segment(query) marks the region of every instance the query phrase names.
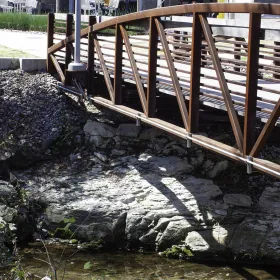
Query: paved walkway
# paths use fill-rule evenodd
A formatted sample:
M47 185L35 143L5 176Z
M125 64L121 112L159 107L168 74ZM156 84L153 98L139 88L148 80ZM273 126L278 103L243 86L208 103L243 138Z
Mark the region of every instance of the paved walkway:
M42 33L15 31L4 30L0 30L0 45L19 50L33 55L40 58L46 58L47 56L47 34Z

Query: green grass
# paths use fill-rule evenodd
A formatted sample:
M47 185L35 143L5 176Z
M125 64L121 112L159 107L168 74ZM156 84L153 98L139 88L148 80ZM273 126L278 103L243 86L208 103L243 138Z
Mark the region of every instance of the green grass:
M0 57L4 57L17 58L32 58L37 56L23 52L22 51L13 49L0 45Z
M15 30L32 31L41 31L46 32L47 30L47 15L32 15L24 13L0 13L0 29L11 29Z

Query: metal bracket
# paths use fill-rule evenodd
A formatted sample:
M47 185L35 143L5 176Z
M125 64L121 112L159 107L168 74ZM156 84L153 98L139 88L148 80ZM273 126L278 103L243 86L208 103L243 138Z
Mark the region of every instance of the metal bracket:
M253 165L249 162L253 162L253 157L251 156L247 156L247 174L252 174Z
M137 117L136 120L136 126L139 127L141 126L141 119Z
M192 142L191 137L192 139L192 133L188 133L187 136L187 148L191 148L192 146Z

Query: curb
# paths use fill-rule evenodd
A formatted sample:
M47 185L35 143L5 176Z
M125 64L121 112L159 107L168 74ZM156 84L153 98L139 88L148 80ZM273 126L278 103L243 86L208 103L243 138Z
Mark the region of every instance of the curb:
M0 58L0 70L17 69L20 67L20 63L18 58Z
M45 71L46 69L46 59L40 58L0 58L0 70L9 70L20 69L27 72L38 71Z

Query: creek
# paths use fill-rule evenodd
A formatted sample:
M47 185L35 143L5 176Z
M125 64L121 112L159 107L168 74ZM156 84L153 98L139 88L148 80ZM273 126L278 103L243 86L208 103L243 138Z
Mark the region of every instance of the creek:
M49 254L53 259L55 264L58 264L60 258L62 259L61 266L58 272L58 278L67 280L74 279L84 280L88 279L93 280L164 280L197 279L254 279L279 279L280 275L280 271L275 267L256 266L207 263L195 263L183 260L166 259L155 254L122 252L108 253L92 253L77 251L71 248L64 251L62 258L61 257L63 249L61 248L49 248ZM36 245L35 247L27 248L22 251L23 258L21 263L24 270L36 276L42 277L50 274L50 266L41 260L48 260L45 250L40 246ZM85 263L90 263L90 269L84 269ZM65 274L63 279L64 267L65 269Z

